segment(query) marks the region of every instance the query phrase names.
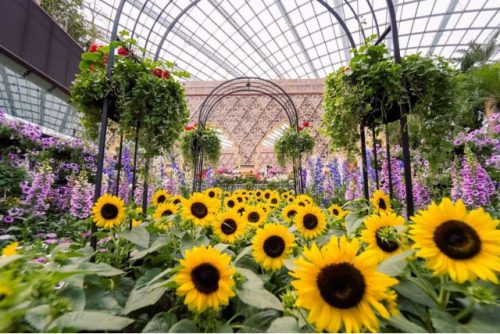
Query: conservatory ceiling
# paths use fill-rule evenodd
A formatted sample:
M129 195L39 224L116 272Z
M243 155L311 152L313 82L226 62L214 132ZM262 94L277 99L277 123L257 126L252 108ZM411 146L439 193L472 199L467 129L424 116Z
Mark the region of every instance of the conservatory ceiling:
M169 34L160 52L160 58L175 61L178 67L190 71L192 80L224 80L241 76L253 76L270 79L322 78L348 61L350 45L346 36L333 16L316 0L202 0L181 17ZM399 28L401 52L405 54L420 52L450 58L458 56L457 50L466 48L470 41L485 42L500 26L500 0L394 0ZM193 0L126 0L119 28L134 31L140 45L144 45L149 37L149 42L146 46L150 56L154 56L160 40L171 23ZM325 0L344 19L357 45L367 36L383 32L389 21L385 0ZM104 39L109 38L119 0L84 0L86 16L102 30ZM371 6L376 16L371 15ZM390 47L390 34L388 40Z

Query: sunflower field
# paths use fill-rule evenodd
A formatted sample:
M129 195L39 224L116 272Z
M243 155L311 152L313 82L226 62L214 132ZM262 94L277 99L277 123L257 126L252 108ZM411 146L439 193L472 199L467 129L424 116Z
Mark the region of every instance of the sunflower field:
M187 197L171 194L162 188L155 192L145 213L134 203L127 205L118 197L104 193L94 205L89 218L73 222L74 237L69 242L51 243L14 241L1 248L0 267L0 332L7 332L79 332L369 332L498 332L500 249L499 221L483 209L467 209L462 200L452 201L446 197L423 208L407 220L397 210L395 204L382 190L375 191L369 201L360 199L324 206L309 195L268 189L225 191L214 187ZM88 226L93 222L98 226L96 252L88 244Z

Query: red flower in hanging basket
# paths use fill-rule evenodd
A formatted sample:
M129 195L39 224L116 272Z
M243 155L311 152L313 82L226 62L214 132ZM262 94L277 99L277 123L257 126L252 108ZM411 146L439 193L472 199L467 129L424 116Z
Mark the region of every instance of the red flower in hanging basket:
M128 52L125 48L121 47L117 50L118 55L125 56L129 55L128 54Z
M186 130L184 131L190 131L196 128L197 127L197 123L190 123L186 125L184 129Z
M169 71L165 71L167 70L163 71L162 76L163 79L169 79L170 75Z
M170 73L167 71L163 70L159 68L157 68L153 71L153 75L154 75L159 78L166 79L168 79L170 77Z
M303 128L308 128L310 125L311 124L307 121L304 121L302 125Z
M97 51L98 49L102 47L102 46L95 43L92 43L89 48L89 52L93 53Z

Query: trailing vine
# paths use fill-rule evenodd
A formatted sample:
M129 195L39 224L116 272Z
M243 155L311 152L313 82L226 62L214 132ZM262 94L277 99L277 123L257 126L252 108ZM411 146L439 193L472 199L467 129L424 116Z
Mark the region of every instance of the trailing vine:
M187 131L182 138L180 146L182 155L185 162L194 167L195 160L194 162L196 145L197 143L203 155L211 165L216 165L219 161L221 150L221 143L216 131L210 128L199 128Z
M298 159L304 153L312 153L314 146L314 139L307 130L302 130L298 131L294 128L289 128L284 131L281 137L276 141L274 145L274 149L277 159L279 165L283 167L288 162L293 162L294 159Z

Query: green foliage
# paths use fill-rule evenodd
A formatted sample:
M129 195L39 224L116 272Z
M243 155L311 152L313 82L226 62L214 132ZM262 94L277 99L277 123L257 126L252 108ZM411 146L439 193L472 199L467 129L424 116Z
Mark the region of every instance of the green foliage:
M276 141L274 145L274 149L278 162L280 166L285 166L287 162L300 158L301 154L306 153L312 153L314 146L314 140L307 130L298 131L294 128L291 127L284 131L281 137Z
M500 101L500 63L496 63L492 64L487 64L470 70L469 73L473 85L477 87L479 96L481 100L491 99L498 104Z
M409 55L403 58L400 64L396 64L384 45L371 45L371 37L365 45L354 51L349 68L343 67L327 76L324 100L325 113L323 123L330 138L334 150L344 150L350 155L358 153L359 125L362 120L367 124L373 123L377 124L386 123L399 118L401 105L407 105L410 113L408 117L409 129L415 148L419 147L424 157L434 165L439 161L446 161L451 150L451 144L446 144L459 130L449 125L466 116L456 115L459 108L457 96L462 96L464 92L458 72L450 67L448 63L440 58L425 57L419 54ZM399 125L391 125L391 139L398 141Z
M136 40L127 37L127 33L121 33L122 40L82 54L82 59L80 63L80 73L73 82L71 89L72 101L82 115L82 123L88 136L93 139L97 138L103 99L108 97L108 116L113 119L119 121L118 127L128 139L133 140L139 125L139 143L145 150L146 156L154 156L165 150L170 150L181 132L188 119L188 113L185 98L184 88L174 77L188 77L187 73L183 71L174 71L174 64L170 62L153 61L147 58L143 59L133 55L136 48ZM110 80L106 75L106 67L110 49L119 49L127 55L115 55Z
M40 5L56 22L60 24L65 31L77 42L83 47L88 44L90 39L95 35L95 28L94 28L88 24L83 14L83 0L41 0Z
M221 149L221 143L216 131L214 129L206 128L198 128L198 129L186 132L182 138L180 146L182 155L185 162L194 167L195 151L196 145L199 145L200 151L210 164L217 165L220 157Z

